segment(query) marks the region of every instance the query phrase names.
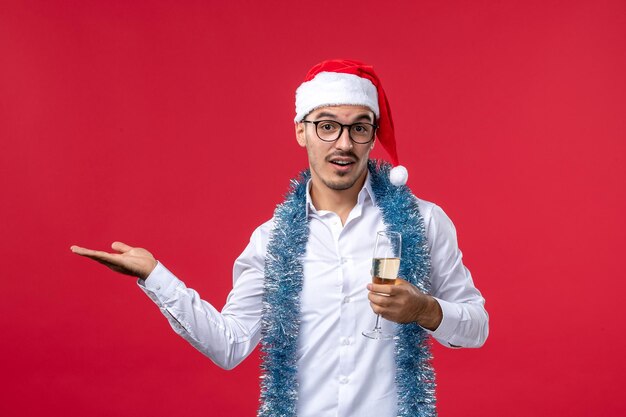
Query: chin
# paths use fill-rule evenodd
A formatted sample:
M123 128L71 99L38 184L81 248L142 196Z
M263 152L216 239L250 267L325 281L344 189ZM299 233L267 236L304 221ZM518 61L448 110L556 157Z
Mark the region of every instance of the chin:
M342 180L341 179L333 181L324 181L325 185L329 188L338 191L346 190L352 188L355 184L357 182L358 178L353 179L351 178L346 178Z

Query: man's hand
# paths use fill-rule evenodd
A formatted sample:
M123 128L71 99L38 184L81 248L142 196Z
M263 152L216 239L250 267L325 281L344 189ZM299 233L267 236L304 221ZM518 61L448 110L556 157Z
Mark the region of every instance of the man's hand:
M399 323L404 323L415 322L423 327L432 331L436 330L441 322L443 315L441 308L438 302L432 297L419 291L414 285L400 278L397 278L395 285L388 285L368 284L367 288L370 292L368 296L373 311L388 320Z
M79 255L87 257L100 263L119 273L138 277L144 279L148 277L157 264L157 262L152 254L143 248L133 248L121 242L115 242L110 246L118 253L109 253L102 251L91 250L77 246L71 246L71 251Z

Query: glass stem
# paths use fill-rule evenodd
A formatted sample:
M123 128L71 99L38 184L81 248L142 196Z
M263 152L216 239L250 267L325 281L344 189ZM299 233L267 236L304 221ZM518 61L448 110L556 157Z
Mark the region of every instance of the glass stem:
M381 332L381 328L379 324L380 316L380 314L377 314L377 316L374 331L379 332Z

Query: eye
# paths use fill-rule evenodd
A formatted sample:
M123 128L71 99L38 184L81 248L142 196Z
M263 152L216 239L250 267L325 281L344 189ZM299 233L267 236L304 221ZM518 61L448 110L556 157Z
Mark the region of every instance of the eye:
M337 128L338 128L336 124L332 122L328 122L324 121L319 124L319 129L327 132L331 132L337 130Z
M369 125L363 124L354 124L352 128L354 133L361 134L365 134L369 133L371 129Z

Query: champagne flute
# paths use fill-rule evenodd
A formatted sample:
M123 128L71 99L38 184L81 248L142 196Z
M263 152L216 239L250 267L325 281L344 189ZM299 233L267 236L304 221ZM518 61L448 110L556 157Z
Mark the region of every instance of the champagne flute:
M372 264L372 280L374 284L390 285L394 285L399 272L401 253L401 234L396 232L384 231L377 232L375 245ZM362 332L363 335L371 339L384 340L394 339L395 335L389 333L383 332L380 326L380 315L377 315L375 326L372 330Z

